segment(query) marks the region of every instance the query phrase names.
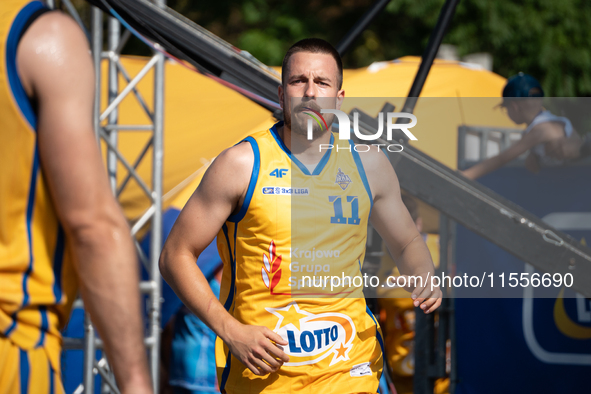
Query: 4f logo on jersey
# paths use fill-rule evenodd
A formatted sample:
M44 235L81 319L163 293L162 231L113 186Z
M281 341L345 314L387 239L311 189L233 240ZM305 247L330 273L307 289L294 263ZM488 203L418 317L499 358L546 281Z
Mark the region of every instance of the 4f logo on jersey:
M298 366L314 364L328 357L332 357L330 366L342 361L349 361L349 353L353 346L352 342L356 334L355 325L350 317L341 313L329 313L313 314L300 309L296 301L292 302L281 308L264 308L278 318L274 331L287 341L289 345L283 348L291 360L284 365L291 366Z
M274 169L270 174L270 176L273 176L279 178L281 178L288 173L288 169L278 168L276 169Z
M341 168L339 168L336 177L336 181L334 182L340 186L342 190L345 190L352 181L350 177L344 173L342 172Z

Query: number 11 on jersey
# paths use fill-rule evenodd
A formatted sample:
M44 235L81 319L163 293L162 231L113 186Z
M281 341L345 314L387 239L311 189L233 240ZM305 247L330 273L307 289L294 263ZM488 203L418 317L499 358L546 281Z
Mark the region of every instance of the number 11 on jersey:
M351 204L351 209L352 217L346 219L343 214L342 197L340 196L329 196L329 202L333 203L333 206L335 215L331 217L331 223L338 224L347 224L358 225L360 224L360 220L358 212L359 208L359 203L358 196L347 196L346 201Z

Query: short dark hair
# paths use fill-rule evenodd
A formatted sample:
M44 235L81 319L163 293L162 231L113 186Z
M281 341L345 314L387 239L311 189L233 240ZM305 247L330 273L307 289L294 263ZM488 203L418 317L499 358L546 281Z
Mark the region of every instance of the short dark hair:
M305 52L325 54L331 55L334 59L337 65L338 71L338 89L342 89L343 77L343 69L342 60L337 50L328 42L322 39L316 38L307 38L297 42L289 48L283 60L282 67L282 84L285 85L286 79L288 72L288 66L289 60L293 54L300 52Z

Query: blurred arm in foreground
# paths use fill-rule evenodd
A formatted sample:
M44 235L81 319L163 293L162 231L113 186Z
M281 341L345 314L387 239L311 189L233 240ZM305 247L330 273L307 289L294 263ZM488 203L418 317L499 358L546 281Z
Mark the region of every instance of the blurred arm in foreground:
M25 33L19 45L17 57L18 70L26 93L38 106L38 144L41 167L49 187L51 197L66 236L66 243L71 249L84 303L105 344L105 349L122 393L152 393L143 339L140 305L138 266L129 228L121 210L112 194L93 130L92 117L94 94L94 71L86 37L72 19L58 12L50 12L39 17Z

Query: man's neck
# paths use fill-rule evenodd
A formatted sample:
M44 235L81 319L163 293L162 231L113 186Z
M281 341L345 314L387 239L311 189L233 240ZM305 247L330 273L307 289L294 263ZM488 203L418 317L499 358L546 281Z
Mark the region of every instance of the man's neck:
M284 125L277 131L286 146L298 160L308 167L315 167L327 151L325 150L320 151L320 144L330 144L331 131L329 130L325 132L322 136L314 140L309 140L303 135L292 133L291 129Z

